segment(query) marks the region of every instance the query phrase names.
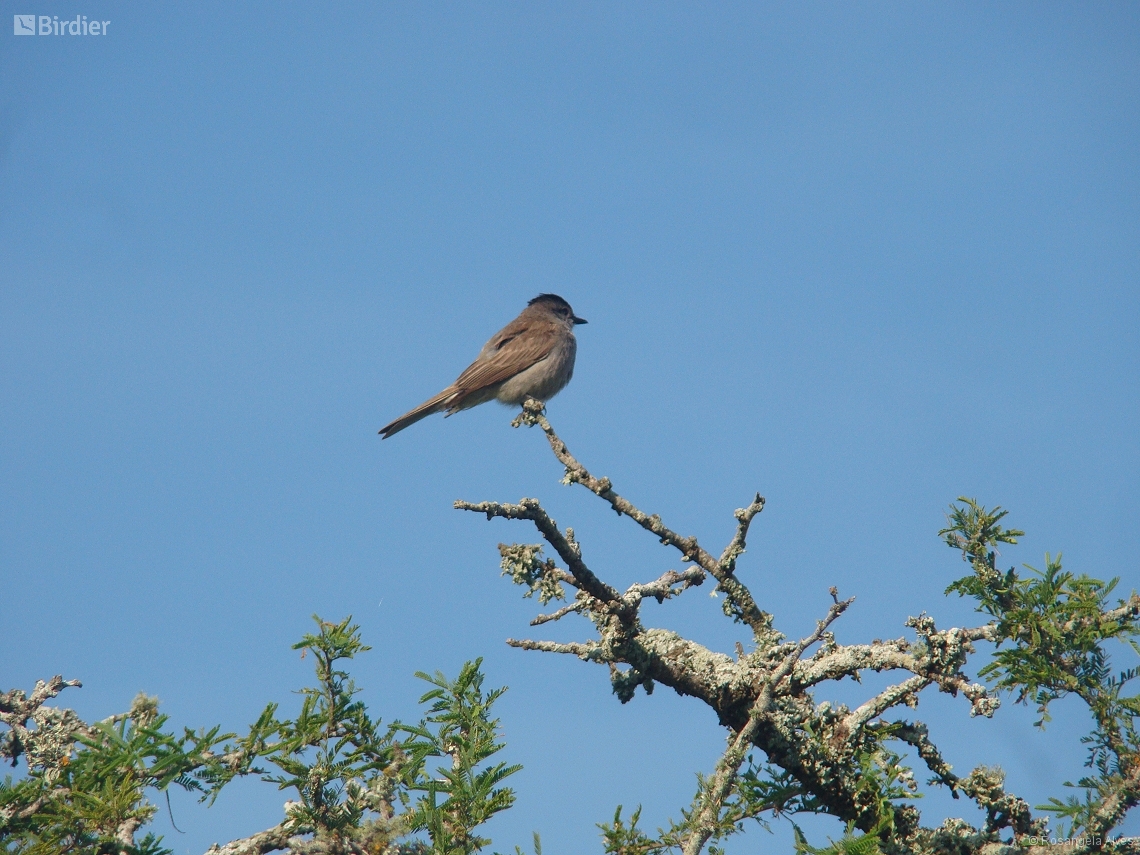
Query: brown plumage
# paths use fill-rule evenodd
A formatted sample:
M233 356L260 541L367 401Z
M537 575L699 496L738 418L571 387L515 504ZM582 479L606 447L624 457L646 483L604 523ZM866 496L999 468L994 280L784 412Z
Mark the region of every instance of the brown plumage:
M587 322L575 316L569 304L555 294L542 294L529 302L521 314L489 340L476 359L448 388L379 430L382 437L387 438L431 414L445 410L448 415L494 399L508 405L519 405L529 397L546 402L566 385L572 377L576 351L573 326Z

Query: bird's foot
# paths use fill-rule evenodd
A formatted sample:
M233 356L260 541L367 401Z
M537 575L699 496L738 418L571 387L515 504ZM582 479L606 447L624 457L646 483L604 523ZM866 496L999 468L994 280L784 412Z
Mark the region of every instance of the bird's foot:
M545 414L545 402L528 397L522 404L522 412L512 420L511 425L516 428L525 425L529 427L539 424L538 418Z

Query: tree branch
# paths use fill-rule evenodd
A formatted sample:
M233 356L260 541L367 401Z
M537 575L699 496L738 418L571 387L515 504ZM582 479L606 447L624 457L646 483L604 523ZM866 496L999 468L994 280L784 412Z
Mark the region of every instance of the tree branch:
M602 646L595 643L562 643L547 641L540 641L507 639L506 644L519 649L575 655L585 661L604 662L611 661L605 657Z
M530 622L530 626L536 626L558 620L570 613L579 612L588 607L588 603L581 600L559 609L553 613L538 616Z
M892 736L914 747L920 759L922 759L938 781L949 788L954 798L958 798L956 790L960 779L952 771L952 766L943 759L939 750L930 740L927 726L923 723L897 722L892 724L883 723L885 728L889 728Z
M660 602L679 595L689 588L702 585L707 575L701 567L690 567L681 572L670 570L654 581L649 583L631 585L622 596L623 601L630 605L636 606L644 597L653 597ZM679 584L680 588L676 590L673 586Z
M1106 835L1124 816L1126 812L1140 803L1140 757L1134 757L1126 774L1120 778L1115 788L1104 798L1090 820L1088 831L1097 836Z
M539 426L543 431L555 456L565 467L565 482L581 484L607 502L620 515L626 516L657 537L662 544L672 546L681 553L683 560L696 563L714 577L735 607L738 618L752 629L757 638L768 636L771 632L771 616L759 609L747 587L733 577L736 557L744 550L744 538L751 520L763 507L763 500L759 495L749 508L738 511L738 530L725 553L726 565L702 548L695 537L683 537L665 525L657 514L648 515L615 492L608 478L596 478L574 457L543 415L544 405L529 398L523 405L523 412L511 423L516 427L522 424Z
M571 544L541 506L538 500L524 498L516 505L487 502L471 503L460 500L453 503L456 509L485 513L488 519L495 517L530 520L567 565L575 580L574 585L602 602L615 603L620 599L618 592L600 580L583 562L576 544Z
M823 637L827 629L850 605L854 598L839 602L836 590L832 588L833 603L824 619L817 622L816 630L796 644L765 682L750 711L747 723L738 732L718 764L713 777L708 783L699 809L694 811L694 829L683 847L683 855L698 855L717 829L725 802L732 793L742 764L749 748L754 744L762 722L770 712L775 688L791 674L804 651Z
M208 849L206 855L265 855L270 852L279 851L290 847L295 832L291 831L290 822L286 820L273 828L228 843L223 846L215 844ZM308 842L300 838L295 838L295 842L302 845Z
M845 718L844 725L851 733L861 729L869 722L900 702L905 703L932 682L931 678L920 676L914 676L896 685L889 687L864 703Z
M751 523L755 516L761 512L765 505L765 499L757 492L754 499L747 508L735 510L734 515L738 522L736 533L722 554L719 563L725 574L732 574L735 569L736 559L745 551L747 534Z

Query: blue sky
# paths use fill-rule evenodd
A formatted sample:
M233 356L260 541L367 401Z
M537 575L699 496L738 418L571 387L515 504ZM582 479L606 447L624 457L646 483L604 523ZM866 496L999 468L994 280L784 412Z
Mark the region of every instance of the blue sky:
M13 13L111 20L105 37L0 37L0 603L2 688L60 673L86 684L63 698L89 719L123 710L140 689L159 696L176 724L242 729L269 700L290 704L311 671L288 646L310 628L309 615L355 616L373 650L354 669L368 702L387 719L416 717L417 670L456 672L462 661L483 655L489 684L511 686L500 706L520 803L489 829L500 852L542 833L546 852L600 851L594 824L640 802L650 828L677 813L724 744L710 712L663 689L619 706L600 667L506 648L505 637L587 638L585 622L529 629L535 606L498 575L497 542L537 540L528 529L451 510L453 500L541 498L561 524L574 526L593 569L616 586L658 577L678 559L584 491L566 488L540 433L509 428L510 412L496 406L423 422L382 444L376 429L449 383L494 332L540 291L561 293L583 318L575 380L549 407L550 419L579 458L637 504L712 547L731 536L733 511L758 490L769 499L738 571L788 635L806 634L826 609L830 585L859 599L836 629L841 643L902 635L905 617L927 610L943 625L977 621L967 605L940 592L967 568L935 538L948 503L962 493L1005 508L1028 536L1002 559L1042 567L1044 552L1063 551L1067 569L1139 584L1140 10L1136 4L222 4L164 5L38 0L4 5ZM969 720L965 701L929 695L917 710L958 771L1001 763L1011 788L1037 804L1082 774L1082 712L1064 703L1048 732L1032 730L1033 712L1007 703L993 722ZM205 812L183 797L154 824L180 855L277 823L283 794L248 782ZM727 651L739 636L700 589L644 617ZM920 804L931 821L963 806L936 795ZM771 843L758 829L728 848L741 854ZM829 695L858 702L876 681Z

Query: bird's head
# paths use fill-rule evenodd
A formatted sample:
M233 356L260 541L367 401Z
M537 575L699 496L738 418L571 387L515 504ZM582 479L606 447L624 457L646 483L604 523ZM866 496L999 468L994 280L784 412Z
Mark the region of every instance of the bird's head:
M528 307L538 311L549 313L571 326L578 324L586 324L587 320L575 316L571 306L560 296L553 294L541 294L528 302Z

